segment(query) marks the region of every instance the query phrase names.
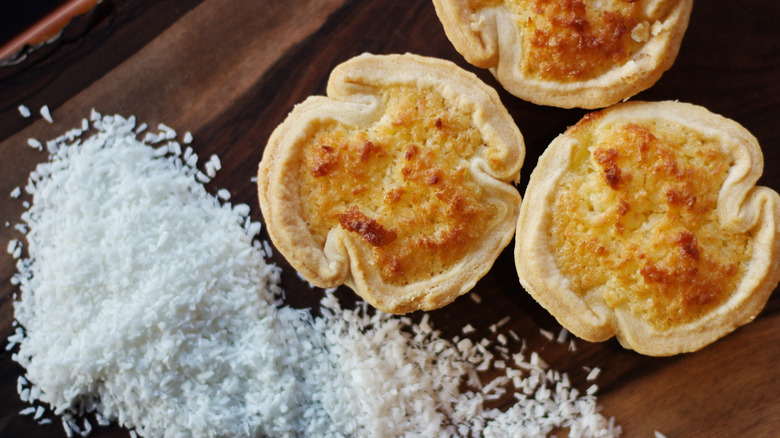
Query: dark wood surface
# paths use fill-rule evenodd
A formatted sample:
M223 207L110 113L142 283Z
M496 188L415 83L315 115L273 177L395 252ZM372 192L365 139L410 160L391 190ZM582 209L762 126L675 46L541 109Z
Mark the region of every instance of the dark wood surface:
M132 114L152 125L162 121L180 132L191 131L200 156L220 155L224 169L208 188L228 188L236 201L249 203L254 217L261 218L251 180L269 134L295 104L311 94L323 94L329 71L337 64L362 52L387 53L411 52L453 60L495 87L526 138L527 156L518 188L522 194L538 156L553 138L585 114L580 110L564 110L532 105L503 92L490 74L467 65L447 40L429 0L135 0L106 0L85 34L63 41L45 55L16 67L0 69L0 259L0 346L12 331L14 261L4 250L9 240L21 236L4 222L18 223L22 203L7 196L15 186L25 186L27 174L46 156L26 146L26 138L52 139L76 124L93 107L104 113ZM510 247L476 288L484 303L478 307L467 296L430 315L439 329L452 336L469 322L487 336L489 325L509 315L512 327L555 369L568 372L577 387L587 389L586 367L601 367L599 398L605 415L615 417L627 437L651 437L656 429L671 437L775 437L780 429L780 296L776 292L756 321L697 353L667 358L644 357L622 349L614 340L596 345L578 340L576 353L539 335L540 328L558 333L560 326L522 290L517 280ZM780 2L763 0L697 2L676 64L654 87L636 97L645 100L675 99L699 104L742 123L760 140L765 156L763 184L780 191ZM41 426L17 413L25 407L16 394L16 378L22 371L2 348L0 354L0 437L64 437L60 424ZM278 255L274 260L286 269L282 279L292 306L311 306L322 296L304 285ZM47 103L56 121L52 126L38 117L22 119L15 108L23 103L35 111ZM115 427L96 430L92 436L126 436L127 432Z

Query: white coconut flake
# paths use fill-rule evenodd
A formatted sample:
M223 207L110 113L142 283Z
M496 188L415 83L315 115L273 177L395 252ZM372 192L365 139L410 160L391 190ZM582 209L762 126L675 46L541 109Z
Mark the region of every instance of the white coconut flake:
M590 371L586 377L587 382L588 381L595 381L601 372L600 368L596 367L591 370Z
M567 329L562 327L557 336L556 341L557 343L562 344L566 342L569 333Z
M215 170L218 171L222 169L222 166L220 158L216 155L215 154L211 156L209 160L213 165Z
M263 242L263 246L264 252L265 257L270 258L273 256L273 250L271 246L268 242L264 240Z
M111 421L129 429L131 436L215 436L311 436L390 437L413 436L544 436L566 427L572 437L619 437L620 428L600 414L594 395L578 396L565 374L550 369L535 351L526 362L525 345L507 361L509 350L490 340L445 339L425 313L419 321L373 311L362 301L355 309L343 308L331 290L322 297L318 315L283 305L279 269L264 261L271 246L253 240L260 223L251 221L248 204L226 205L230 193L223 188L212 197L181 158L157 153L155 148L136 138L134 119L94 114L92 137L59 143L59 151L34 171L27 186L34 201L24 215L28 258L19 261L20 297L13 305L20 330L13 335L18 352L11 357L25 368L25 381L18 380L18 389L36 406L46 405L61 419L66 436L88 435L94 426L83 415L92 413L99 426ZM504 411L486 408L485 402L506 397L514 384L514 404ZM38 408L28 408L26 415L38 415Z
M172 128L168 126L163 123L159 123L158 126L158 130L161 131L165 140L169 140L175 138L176 138L176 131Z
M230 192L226 189L219 189L217 193L217 197L222 200L227 201L231 198L231 196Z
M19 244L19 241L15 239L11 239L8 243L7 248L7 253L9 254L13 254L16 249L18 244Z
M53 123L53 120L49 109L47 105L43 105L40 109L40 113L43 118L49 123Z
M31 112L29 108L23 104L18 106L18 110L20 114L23 118L28 118L31 116Z
M216 177L217 172L215 168L213 162L209 161L205 163L204 168L205 172L208 177L212 178Z
M42 150L43 148L43 144L39 141L38 140L33 138L29 138L27 141L28 146L29 146L35 149Z
M196 178L200 183L204 183L205 184L211 181L211 178L207 175L200 171L199 170L196 174Z
M654 438L666 438L666 435L658 431L654 431Z

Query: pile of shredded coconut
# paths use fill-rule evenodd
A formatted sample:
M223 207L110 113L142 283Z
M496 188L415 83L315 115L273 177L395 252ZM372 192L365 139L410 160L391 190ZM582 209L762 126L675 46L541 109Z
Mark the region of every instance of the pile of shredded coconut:
M7 250L17 259L19 295L15 303L16 331L9 339L8 349L18 348L12 357L27 370L17 384L21 398L32 406L22 411L40 422L51 422L44 405L60 418L67 436L88 435L93 428L89 418L101 425L116 422L140 437L348 436L352 437L547 436L557 429L568 428L570 437L614 437L621 429L599 414L594 385L582 394L572 387L567 376L548 368L536 353L526 351L520 338L476 341L469 338L443 339L424 316L421 321L369 311L364 305L344 310L331 292L324 295L320 317L282 304L278 269L264 262L267 248L255 239L260 229L246 204L231 205L225 189L212 196L203 186L222 166L214 155L206 162L205 173L197 168L198 157L188 145L183 153L174 131L165 125L139 139L146 126L136 126L134 118L93 114L77 128L47 143L31 139L30 146L48 149L50 157L31 174L25 191L33 198L17 229L26 234L27 259L21 256L22 241L12 241ZM516 403L506 411L485 408L485 403L503 396L512 391ZM483 372L491 369L506 371L485 384Z

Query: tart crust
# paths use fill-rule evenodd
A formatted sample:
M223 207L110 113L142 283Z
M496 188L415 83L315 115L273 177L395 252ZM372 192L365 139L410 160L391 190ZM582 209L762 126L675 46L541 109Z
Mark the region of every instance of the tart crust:
M269 234L278 251L311 283L324 289L346 284L377 309L391 313L440 308L471 289L488 270L513 237L521 199L513 184L518 180L525 151L522 136L493 89L449 61L412 55L379 55L363 54L335 67L328 81L327 96L313 96L296 106L268 140L258 172L259 201Z
M698 106L676 102L628 102L588 115L554 140L540 158L530 178L518 221L515 252L517 270L522 286L570 332L593 343L616 336L622 345L643 354L661 356L696 351L756 318L780 280L780 196L771 189L755 185L763 171L763 157L756 139L741 125Z
M564 108L602 108L624 100L652 86L674 62L687 27L693 0L569 0L563 1L541 0L432 0L439 18L449 39L468 62L478 67L489 69L505 89L516 96L533 103Z

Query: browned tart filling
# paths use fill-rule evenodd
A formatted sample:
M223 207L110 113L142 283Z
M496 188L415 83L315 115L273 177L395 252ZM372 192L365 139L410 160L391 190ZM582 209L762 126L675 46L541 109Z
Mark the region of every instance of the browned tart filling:
M515 186L525 154L523 137L496 93L475 76L448 61L411 54L395 55L362 54L335 67L328 81L327 96L312 96L296 106L270 137L258 169L258 196L270 238L293 267L312 284L325 288L346 284L375 308L392 314L440 308L468 292L489 269L513 237L522 199Z
M304 164L300 170L300 193L303 215L313 235L318 237L323 245L330 229L336 227L349 231L360 245L369 248L385 282L400 285L422 280L449 268L473 248L483 229L491 223L497 208L489 202L482 202L483 190L469 171L469 160L484 143L479 131L472 123L471 115L454 109L435 90L396 86L383 90L384 115L368 128L349 127L333 122L325 122L313 130L304 148Z
M583 295L590 293L600 294L610 308L628 307L634 315L661 329L690 321L727 300L743 274L745 265L752 253L751 234L724 230L719 224L716 212L719 190L726 178L731 161L710 138L671 122L619 123L594 131L592 119L586 119L577 125L572 134L582 139L572 158L570 170L561 180L553 206L553 224L550 235L555 261L563 273L571 279L572 290Z
M505 89L516 96L535 103L560 107L602 108L620 102L653 85L672 64L678 52L693 4L692 0L433 0L438 15L451 42L467 61L478 67L490 69Z
M519 280L526 290L573 334L595 343L615 336L622 345L643 354L661 356L696 351L750 322L760 313L780 278L780 195L772 189L756 185L763 171L763 157L757 139L738 123L699 106L673 101L657 102L625 102L588 115L551 142L532 173L518 219L515 259Z

